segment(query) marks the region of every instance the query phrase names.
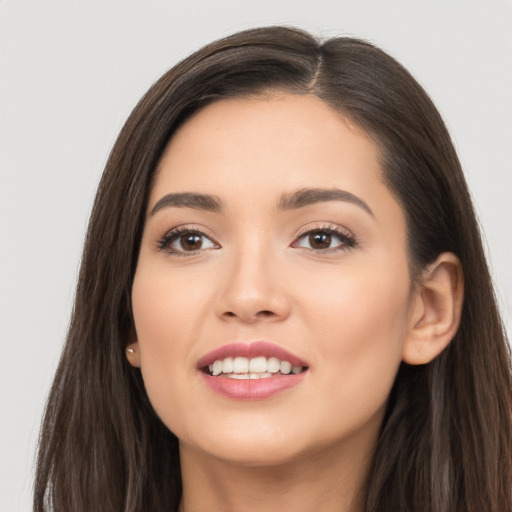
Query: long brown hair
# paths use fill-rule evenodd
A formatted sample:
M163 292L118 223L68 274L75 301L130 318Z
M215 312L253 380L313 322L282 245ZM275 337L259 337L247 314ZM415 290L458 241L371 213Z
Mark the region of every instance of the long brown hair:
M402 363L393 387L365 491L365 512L508 512L512 511L511 386L510 355L497 307L473 208L459 162L446 127L426 93L398 62L371 44L354 38L338 37L323 42L298 29L271 26L242 32L210 44L179 63L156 82L135 108L118 137L99 186L88 229L69 334L49 397L41 433L33 510L41 512L47 507L56 512L131 512L176 510L181 494L178 441L156 416L147 398L139 370L128 365L124 352L133 332L130 298L151 179L163 151L178 126L198 109L218 99L256 94L271 89L318 96L371 135L380 151L384 180L403 208L407 219L409 258L412 278L445 250L459 256L465 277L465 297L460 328L448 348L430 364L415 367Z

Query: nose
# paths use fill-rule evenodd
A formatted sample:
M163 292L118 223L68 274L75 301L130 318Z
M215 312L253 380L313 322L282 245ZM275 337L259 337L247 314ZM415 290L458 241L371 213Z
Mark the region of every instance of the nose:
M280 276L278 258L264 250L259 251L254 249L241 252L234 256L227 269L224 279L223 287L217 302L218 315L225 321L236 321L247 324L253 324L259 322L273 322L286 319L290 312L290 303L285 284Z

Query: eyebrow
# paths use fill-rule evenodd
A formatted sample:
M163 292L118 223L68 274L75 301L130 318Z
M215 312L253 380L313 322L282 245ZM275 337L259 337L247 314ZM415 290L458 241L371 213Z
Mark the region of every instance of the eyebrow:
M152 216L160 210L167 207L183 207L213 212L218 213L222 211L222 201L217 197L212 195L187 192L182 193L170 193L159 199L149 214Z
M367 203L350 192L334 188L330 189L312 188L304 188L295 192L283 195L278 202L277 206L279 210L290 210L297 209L321 202L334 201L341 201L348 202L360 207L373 217L374 215ZM170 193L160 198L150 212L150 216L152 216L162 209L168 207L183 207L218 213L222 212L223 208L221 199L213 195L189 192L181 193Z
M300 208L321 202L334 201L342 201L351 203L361 208L374 217L374 215L367 203L358 197L351 193L346 191L334 188L330 189L310 188L304 188L292 193L283 195L278 203L278 209L283 210L288 210Z

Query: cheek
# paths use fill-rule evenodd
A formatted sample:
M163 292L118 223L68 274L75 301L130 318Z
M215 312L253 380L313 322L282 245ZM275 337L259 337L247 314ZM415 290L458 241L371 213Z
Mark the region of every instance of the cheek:
M169 294L165 274L158 276L156 272L143 270L136 273L132 293L132 297L135 325L143 363L146 358L155 354L159 357L164 352L170 349L175 345L170 340L178 338L179 324L173 321L173 313L180 302L176 299L175 294Z
M317 313L311 319L317 326L323 339L339 339L338 343L331 342L333 350L341 350L348 349L367 352L370 348L376 351L386 351L388 347L400 347L405 333L408 305L408 289L390 281L386 287L374 281L371 286L361 285L361 282L352 282L346 279L342 287L331 289L331 293L324 293L315 300L318 305L316 309Z
M171 272L165 260L160 264L144 265L144 261L140 262L135 277L132 292L132 299L136 329L142 354L147 355L162 351L168 351L177 350L197 333L201 326L204 319L205 311L203 305L208 303L208 298L211 293L211 287L207 278L196 274L192 283L186 272Z
M186 378L195 367L195 361L191 356L191 349L194 345L193 341L199 337L204 321L204 309L200 304L205 303L204 296L205 291L196 282L192 285L179 277L173 275L163 266L141 266L135 276L132 292L132 301L134 318L141 359L141 372L148 395L155 410L165 423L169 425L169 411L186 404L181 404L187 395L176 391L186 386Z
M354 415L363 419L370 416L385 405L400 363L407 330L409 295L409 281L406 275L394 275L390 272L373 272L368 268L359 274L356 269L334 282L327 283L322 292L309 298L316 308L304 306L304 311L313 311L313 315L305 313L316 340L315 360L319 361L319 372L332 400L341 405L344 410L350 409Z

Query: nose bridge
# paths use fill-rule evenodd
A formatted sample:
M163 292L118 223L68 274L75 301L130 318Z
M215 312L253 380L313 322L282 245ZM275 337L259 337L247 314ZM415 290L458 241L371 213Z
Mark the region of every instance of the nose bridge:
M231 250L222 296L220 298L220 314L224 317L235 317L245 322L251 323L263 319L275 319L287 317L289 306L285 289L279 275L279 258L275 251L271 240L267 240L266 234L253 232L246 235L243 241Z

